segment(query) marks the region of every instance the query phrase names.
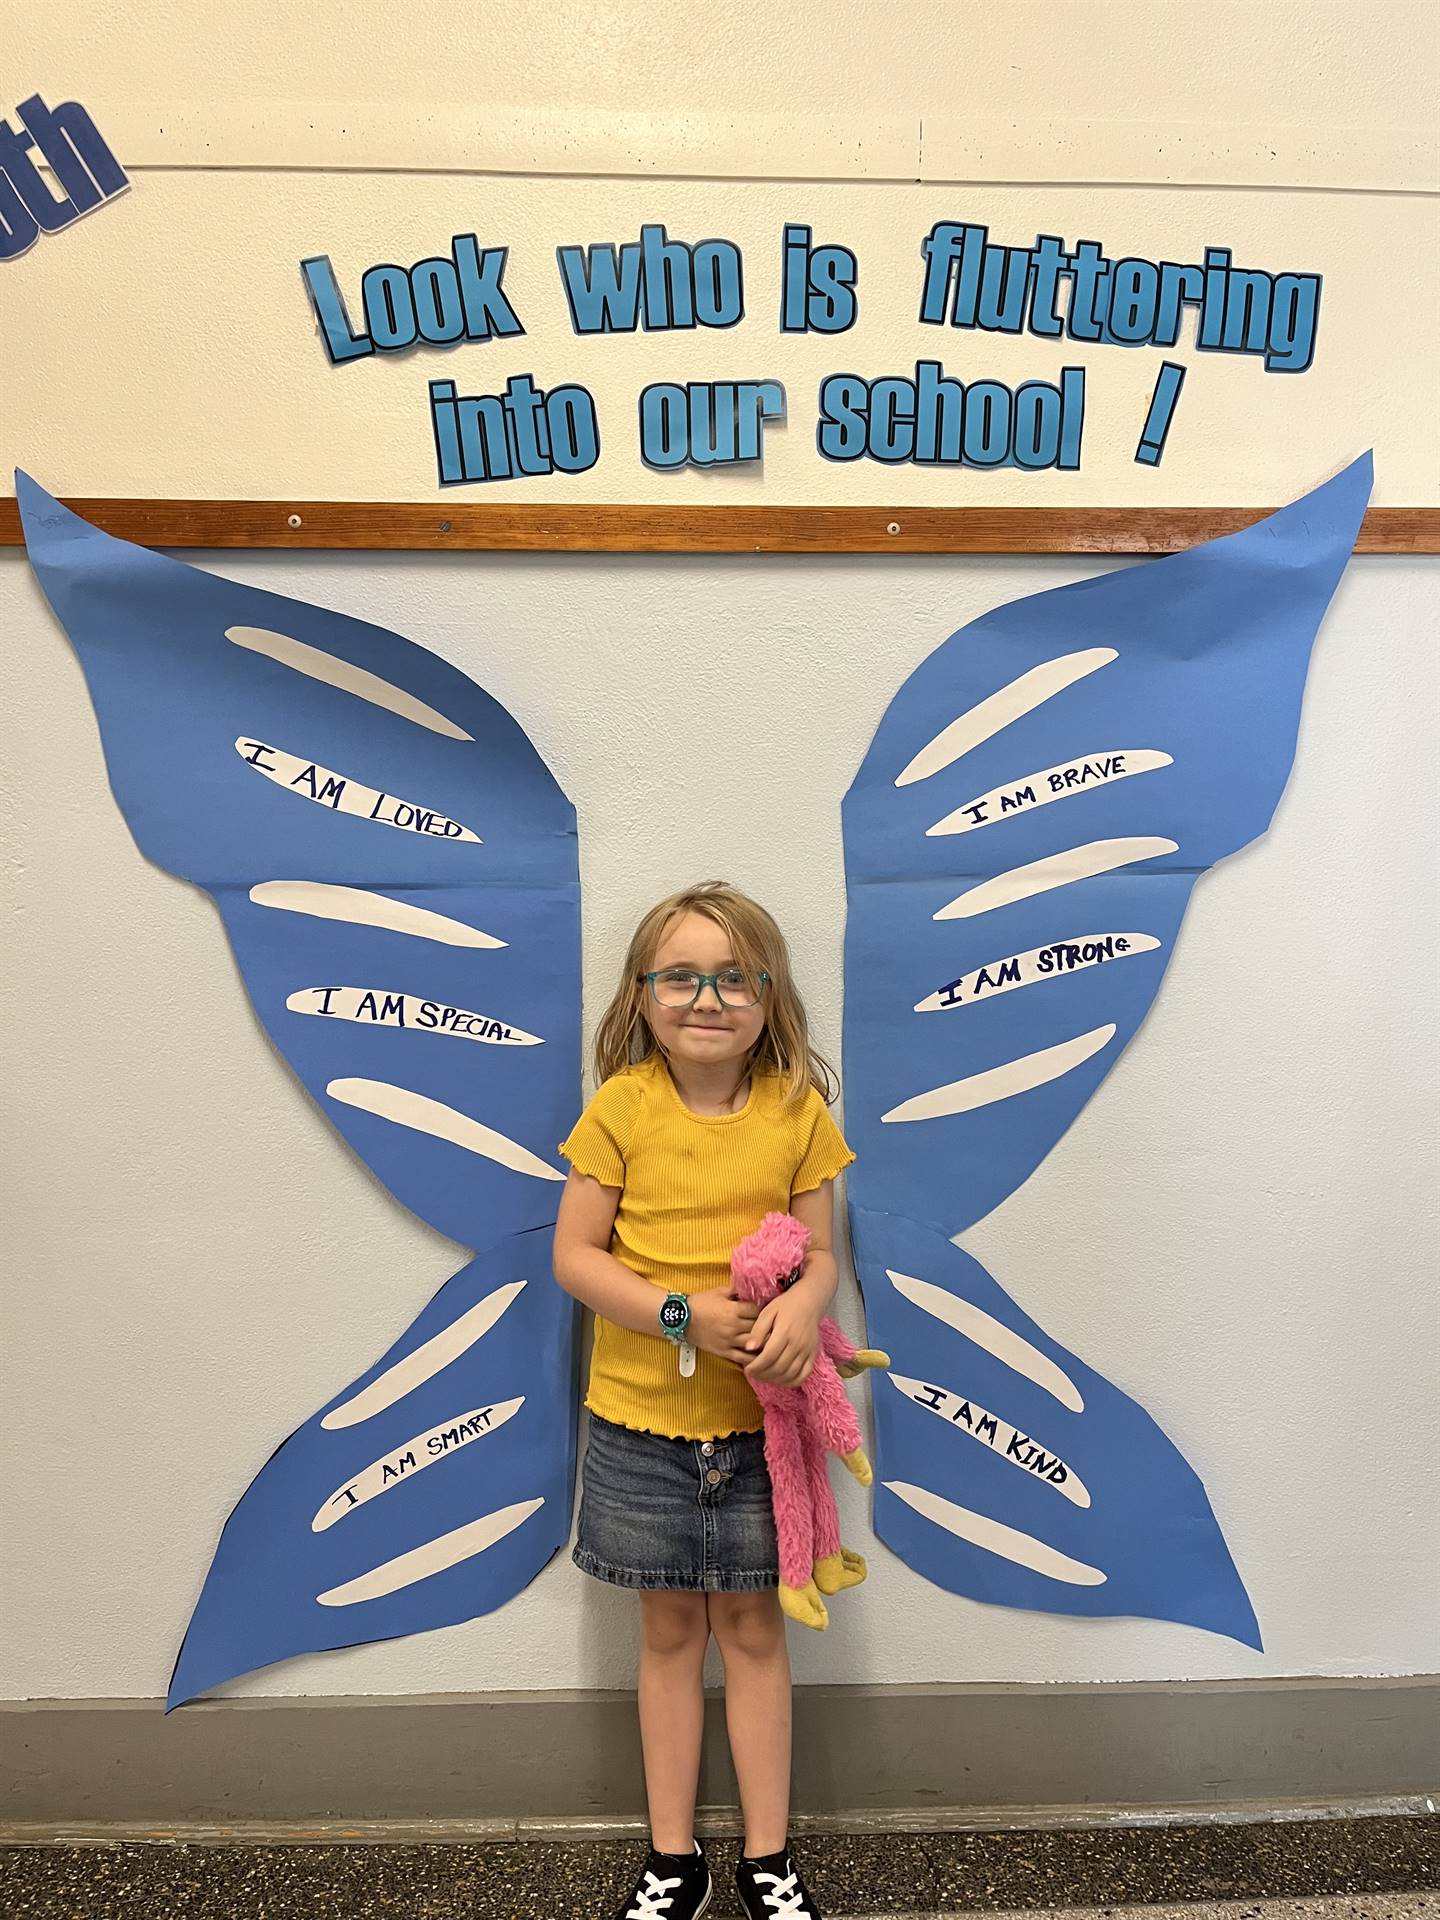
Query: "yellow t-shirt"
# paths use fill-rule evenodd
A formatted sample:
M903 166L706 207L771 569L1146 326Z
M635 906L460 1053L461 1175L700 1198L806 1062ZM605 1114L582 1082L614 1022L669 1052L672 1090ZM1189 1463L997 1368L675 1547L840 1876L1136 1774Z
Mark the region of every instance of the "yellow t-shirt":
M771 1069L755 1073L746 1105L733 1114L702 1116L686 1108L661 1056L655 1056L604 1081L559 1152L580 1172L621 1190L610 1246L612 1255L657 1287L656 1308L668 1290L690 1294L730 1284L730 1252L771 1211L787 1211L792 1195L816 1189L855 1159L818 1092L812 1088L794 1109L783 1106L779 1078ZM586 1406L605 1420L673 1438L706 1439L761 1429L764 1420L758 1396L738 1365L699 1350L693 1376L679 1375L677 1345L658 1334L638 1333L597 1315Z

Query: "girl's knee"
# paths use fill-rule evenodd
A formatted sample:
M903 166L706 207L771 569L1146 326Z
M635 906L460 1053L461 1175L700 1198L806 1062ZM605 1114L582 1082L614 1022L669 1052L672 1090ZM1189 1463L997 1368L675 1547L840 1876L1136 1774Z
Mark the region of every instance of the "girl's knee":
M710 1634L705 1593L696 1591L641 1590L642 1639L646 1650L660 1654L678 1655L687 1651L703 1653Z
M784 1619L775 1590L711 1593L707 1596L709 1623L723 1654L733 1653L741 1657L760 1659L771 1657L785 1646Z

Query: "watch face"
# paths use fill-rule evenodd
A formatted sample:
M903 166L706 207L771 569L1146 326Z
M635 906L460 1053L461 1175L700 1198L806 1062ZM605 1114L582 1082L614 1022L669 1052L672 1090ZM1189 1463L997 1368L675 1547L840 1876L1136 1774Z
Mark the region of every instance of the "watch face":
M659 1318L663 1327L677 1329L681 1329L687 1324L689 1315L688 1303L680 1299L668 1298L661 1306Z

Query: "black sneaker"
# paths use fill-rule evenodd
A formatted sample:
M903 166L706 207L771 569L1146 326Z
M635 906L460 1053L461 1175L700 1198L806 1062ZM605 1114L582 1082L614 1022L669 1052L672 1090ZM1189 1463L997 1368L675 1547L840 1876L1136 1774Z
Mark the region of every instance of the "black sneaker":
M697 1920L710 1909L713 1896L713 1884L703 1850L697 1840L692 1858L660 1852L652 1847L632 1894L614 1916L614 1920Z
M800 1875L793 1857L787 1848L776 1854L758 1858L741 1857L736 1868L736 1882L743 1910L749 1920L821 1920L821 1916Z

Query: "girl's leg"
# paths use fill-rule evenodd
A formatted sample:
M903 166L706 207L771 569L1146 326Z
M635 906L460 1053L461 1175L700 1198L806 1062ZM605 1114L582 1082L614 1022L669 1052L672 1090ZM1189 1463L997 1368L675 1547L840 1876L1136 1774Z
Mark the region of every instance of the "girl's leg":
M638 1701L652 1842L662 1852L688 1854L694 1847L693 1825L703 1729L703 1664L710 1633L704 1591L640 1590L641 1614Z
M791 1766L791 1681L784 1619L775 1590L751 1592L713 1592L708 1595L709 1622L724 1659L727 1728L745 1823L744 1854L755 1857L779 1852L787 1843Z

